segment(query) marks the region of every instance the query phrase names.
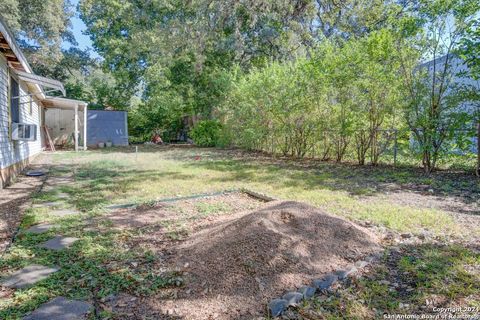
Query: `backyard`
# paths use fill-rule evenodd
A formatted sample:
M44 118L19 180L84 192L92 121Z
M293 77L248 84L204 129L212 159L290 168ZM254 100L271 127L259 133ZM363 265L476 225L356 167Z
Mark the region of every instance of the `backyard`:
M71 152L44 153L36 159L35 166L49 171L41 190L31 194L32 202L21 217L20 230L0 261L0 274L5 277L28 265L41 265L58 269L48 277L27 287L17 289L4 287L0 291L0 319L17 319L57 296L89 302L92 306L89 317L100 319L269 319L268 303L273 299L320 276L317 272L328 272L371 256L375 257L357 273L287 310L281 317L289 319L375 318L385 314L439 314L439 308L462 307L455 315L479 316L480 303L480 255L478 243L480 232L480 182L464 172L440 171L426 177L420 168L381 166L358 166L353 164L279 158L233 149L226 150L190 147L141 146L98 150L77 153ZM311 250L321 242L309 243L299 233L309 228L300 218L315 219L325 213L324 224L332 229L308 234L308 239L325 242L332 249L319 252ZM72 244L62 250L48 250L38 245L56 235L72 238ZM295 220L289 235L273 228L276 211L284 223ZM25 232L29 227L50 224L46 232ZM315 255L325 263L321 265L303 263L306 249L310 261L315 261ZM305 241L305 247L289 249L289 242ZM341 250L337 239L351 241Z

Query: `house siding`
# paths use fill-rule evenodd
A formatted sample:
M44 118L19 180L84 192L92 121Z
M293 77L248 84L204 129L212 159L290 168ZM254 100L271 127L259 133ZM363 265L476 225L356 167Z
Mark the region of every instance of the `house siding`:
M36 141L12 141L10 138L9 101L9 77L7 63L5 57L0 54L0 168L1 172L0 179L0 188L7 184L19 170L23 169L30 159L42 151L41 126L41 116L42 112L41 107L37 102L33 101L32 102L30 111L30 97L22 97L20 101L20 122L37 125L36 134ZM28 95L28 90L25 84L20 81L20 96Z

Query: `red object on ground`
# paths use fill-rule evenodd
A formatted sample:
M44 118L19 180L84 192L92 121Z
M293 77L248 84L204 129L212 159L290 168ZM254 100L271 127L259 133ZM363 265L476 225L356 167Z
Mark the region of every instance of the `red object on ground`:
M161 135L155 134L152 137L151 142L155 143L156 144L163 144L163 141L160 136Z

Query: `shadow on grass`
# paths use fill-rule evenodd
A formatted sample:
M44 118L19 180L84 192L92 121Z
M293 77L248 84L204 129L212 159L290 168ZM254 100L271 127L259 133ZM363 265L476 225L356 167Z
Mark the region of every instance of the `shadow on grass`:
M162 180L179 180L188 181L194 178L192 175L175 172L163 172L151 170L141 170L122 166L112 163L108 165L96 162L89 164L80 166L76 168L76 182L73 186L61 187L62 190L69 193L71 197L66 202L84 212L100 208L105 205L111 203L114 199L105 197L106 192L113 194L115 198L121 198L130 191L136 189L138 185L147 181L153 184L157 181Z
M227 173L221 180L226 181L246 182L253 181L268 184L272 184L277 187L285 188L296 187L304 190L319 189L326 189L334 191L345 191L352 195L371 195L405 191L434 196L440 198L453 197L465 204L474 204L479 202L480 182L473 176L465 173L443 172L438 172L426 177L420 169L410 168L395 168L388 166L362 166L324 162L295 163L287 161L263 158L259 160L248 158L246 159L191 161L188 166ZM465 213L479 214L480 211L467 211Z
M480 211L476 205L480 202L480 181L470 174L450 171L440 171L426 177L420 168L381 166L374 167L306 160L302 161L287 159L272 158L259 153L252 153L239 150L222 150L207 148L148 146L142 146L139 153L159 153L158 161L169 160L178 162L181 168L176 171L168 171L142 168L142 162L136 168L134 163L129 166L113 161L96 161L76 166L76 186L64 188L72 195L71 204L84 211L107 204L112 200L105 197L103 193L111 193L116 198L122 197L146 182L151 182L152 188L159 180L190 184L204 184L205 186L222 184L230 187L247 186L253 183L267 186L271 189L307 191L314 190L344 191L354 196L367 196L401 192L412 192L419 195L426 195L443 201L441 208L461 213L479 215ZM96 150L92 152L102 154L135 152L131 147ZM200 173L200 177L189 173L189 170ZM208 171L222 174L208 175Z

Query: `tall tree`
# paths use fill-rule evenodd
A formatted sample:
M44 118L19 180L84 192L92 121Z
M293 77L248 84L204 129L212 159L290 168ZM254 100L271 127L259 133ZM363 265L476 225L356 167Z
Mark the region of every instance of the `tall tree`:
M447 142L461 139L462 129L469 112L460 107L463 96L459 94L458 85L455 80L456 74L456 67L453 62L454 54L466 29L479 10L477 0L438 0L432 1L420 0L412 13L421 28L417 28L418 33L408 41L413 41L417 54L411 53L401 56L402 68L402 74L409 103L405 113L407 122L421 151L422 157L422 164L427 174L434 170ZM406 52L413 46L406 46L406 42L400 42L399 52ZM432 61L428 64L418 67L419 61L418 56Z
M465 61L468 67L468 76L472 78L476 83L474 90L470 91L470 95L472 102L476 103L475 121L477 122L477 162L476 173L480 178L480 91L479 93L480 86L480 19L476 19L471 21L466 28L461 43L461 47L459 51L460 55Z
M27 55L30 63L36 72L38 70L45 75L50 75L51 67L56 65L62 58L61 45L63 41L67 41L73 44L76 44L74 37L69 30L70 20L73 14L73 7L69 0L53 0L47 1L25 0L8 0L0 2L0 11L3 17L13 31L22 48Z

